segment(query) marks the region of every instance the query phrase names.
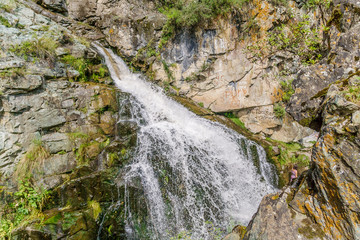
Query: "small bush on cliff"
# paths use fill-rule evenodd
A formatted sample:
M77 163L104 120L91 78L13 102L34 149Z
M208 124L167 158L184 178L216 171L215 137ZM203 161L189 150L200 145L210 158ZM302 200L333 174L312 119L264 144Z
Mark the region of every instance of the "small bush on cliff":
M42 166L46 158L48 158L50 155L49 151L46 149L41 140L35 139L27 152L17 165L16 171L15 172L15 176L19 178L25 177L29 177L35 171L39 171L41 166Z
M285 115L286 112L282 104L280 103L276 103L274 106L273 110L276 117L282 119Z
M35 186L31 183L30 178L25 178L18 182L18 191L14 193L9 192L5 192L5 204L3 210L2 208L0 223L0 239L12 239L11 235L12 231L20 226L26 226L30 222L36 221L40 224L43 217L42 211L47 201L49 200L50 192L43 189Z
M61 60L62 62L67 64L76 70L76 71L80 74L72 79L73 80L83 82L93 81L94 82L101 82L101 81L104 77L108 76L108 72L106 68L101 65L99 67L89 60L82 58L78 58L72 55L64 55Z
M55 60L56 56L55 51L59 44L56 40L49 36L45 36L40 37L34 36L33 39L27 41L23 41L20 45L15 45L11 48L9 50L19 56L21 56L25 58L25 60L29 60L31 56L31 58L40 59L44 59L50 61L52 64Z
M282 95L282 99L285 103L289 101L291 97L295 92L293 88L292 89L292 84L293 80L288 80L290 81L284 81L280 82L281 88L283 92Z
M166 15L167 21L163 28L163 33L162 38L160 42L160 48L168 41L172 38L177 30L185 28L187 29L191 29L202 23L205 23L214 18L220 15L224 15L234 8L240 8L243 3L248 0L207 0L189 1L161 0L160 3L159 9L162 13Z

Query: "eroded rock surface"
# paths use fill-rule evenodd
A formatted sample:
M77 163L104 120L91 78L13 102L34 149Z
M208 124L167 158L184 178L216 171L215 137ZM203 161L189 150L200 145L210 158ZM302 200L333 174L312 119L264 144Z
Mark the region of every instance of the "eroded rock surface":
M287 239L322 239L360 239L359 224L360 203L359 174L360 147L359 140L359 123L356 119L360 106L357 97L353 103L345 99L354 99L339 90L339 87L345 89L360 85L357 83L344 81L336 86L332 86L323 102L322 113L322 126L319 138L312 151L312 167L300 180L299 185L291 192L287 191L284 195L280 194L266 197L263 201L257 213L250 224L245 239L276 239L277 234L288 234Z

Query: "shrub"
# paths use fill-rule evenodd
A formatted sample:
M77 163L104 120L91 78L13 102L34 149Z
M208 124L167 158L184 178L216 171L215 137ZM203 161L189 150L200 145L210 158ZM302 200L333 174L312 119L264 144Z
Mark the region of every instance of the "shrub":
M27 41L23 41L21 44L13 46L9 49L10 51L15 53L16 55L24 57L27 61L30 57L44 59L51 61L49 62L54 62L56 58L56 56L55 51L58 46L58 42L51 37L49 36L45 36L45 35L39 38L37 36L33 37L33 39Z
M0 17L0 24L1 24L9 28L10 27L12 26L8 21L7 19L1 16Z
M30 178L26 177L18 182L18 191L14 193L4 191L4 194L8 196L5 201L7 202L4 207L0 220L0 239L12 239L11 234L12 231L17 228L21 225L25 225L30 222L32 222L37 219L39 221L43 216L42 212L44 207L46 203L50 197L50 192L45 190L41 188L36 187L31 183Z
M32 146L31 144L30 148L25 155L19 162L17 165L16 171L15 172L15 176L19 178L24 177L30 177L35 170L39 171L39 169L44 163L45 159L49 157L50 155L49 151L45 148L41 140L34 140Z
M61 61L69 65L77 71L79 72L79 76L75 77L75 81L85 82L89 81L100 82L100 80L104 78L108 73L107 69L105 67L101 66L100 67L96 66L89 60L87 60L83 58L78 58L72 55L66 55L62 57Z
M282 104L278 103L277 102L274 106L273 111L276 117L282 119L285 115L286 112Z
M291 97L295 92L296 91L292 88L292 84L293 80L288 80L290 81L284 81L280 82L281 88L283 92L282 96L282 100L286 103L289 102L289 101Z
M159 47L161 48L164 44L172 38L177 30L185 28L191 29L202 23L205 23L214 18L220 15L226 14L233 8L240 8L242 4L248 0L210 0L188 1L161 0L160 3L159 9L162 13L166 15L167 21L163 28L163 32Z

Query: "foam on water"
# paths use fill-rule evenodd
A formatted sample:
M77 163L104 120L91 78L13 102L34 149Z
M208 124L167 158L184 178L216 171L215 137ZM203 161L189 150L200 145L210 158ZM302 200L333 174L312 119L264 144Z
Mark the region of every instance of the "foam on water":
M131 73L124 61L110 50L94 44L99 53L104 57L112 78L119 89L132 95L131 102L131 118L124 120L136 122L139 127L137 138L137 148L134 159L126 169L125 181L129 183L135 179L140 179L147 201L150 223L154 239L167 239L182 231L190 231L193 239L205 238L209 239L210 230L209 225L224 228L231 221L245 225L250 221L264 195L274 191L272 184L277 178L274 172L274 167L266 161L266 155L263 148L232 130L218 124L199 117L194 114L175 101L166 96L162 89L148 82L139 74ZM254 162L258 162L258 168Z

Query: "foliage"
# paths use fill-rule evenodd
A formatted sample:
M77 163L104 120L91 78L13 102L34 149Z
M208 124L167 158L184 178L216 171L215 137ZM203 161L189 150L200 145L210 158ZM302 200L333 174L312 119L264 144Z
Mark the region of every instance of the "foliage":
M282 119L285 115L286 112L285 109L281 103L277 103L275 104L274 105L274 106L273 110L276 117Z
M18 191L12 194L11 193L7 193L10 197L11 200L5 205L0 221L0 238L2 239L11 238L11 232L15 229L21 225L25 225L33 219L39 219L43 218L42 213L43 208L50 195L50 192L32 185L29 176L18 182Z
M162 60L163 66L166 73L169 81L171 81L175 79L171 70L170 69L169 65L164 61L166 60Z
M326 9L330 8L331 4L332 4L333 0L307 0L305 4L305 7L311 9L309 8L321 7L325 7Z
M248 46L248 50L253 53L255 57L260 58L267 57L276 53L277 52L285 51L299 56L302 63L307 64L314 64L323 58L323 55L326 50L321 33L324 26L316 27L310 25L309 16L304 14L299 22L293 19L291 19L288 23L279 25L267 33L267 38L259 41L254 45Z
M288 80L290 81L284 81L280 82L281 88L283 92L282 95L282 99L285 103L289 102L289 101L291 97L295 92L293 88L292 89L292 84L293 80Z
M322 51L324 50L322 44L322 40L319 33L320 33L319 29L310 27L310 23L307 16L305 15L302 21L296 23L292 22L287 25L283 24L277 27L271 32L269 34L268 38L268 42L270 46L270 51L274 52L283 50L288 51L295 54L298 54L303 62L313 64L322 58Z
M9 50L19 56L25 57L25 61L30 59L30 57L37 59L45 59L51 62L54 62L56 57L55 51L59 44L56 40L53 39L53 37L47 36L45 35L41 37L34 36L31 40L21 42L21 43L17 45L13 45Z
M346 87L342 92L342 93L346 100L351 101L355 103L359 103L360 101L360 86L358 82L357 84L351 85ZM357 77L357 78L360 83L360 77Z
M106 68L102 66L98 68L96 68L92 62L83 58L78 58L72 55L64 55L61 60L65 63L69 65L77 71L79 72L79 76L77 76L73 79L76 81L85 82L89 81L100 82L100 80L104 78L108 73Z
M19 178L24 177L29 177L35 170L39 170L39 169L43 164L45 159L49 157L51 155L50 154L43 144L41 140L35 139L27 152L17 165L16 171L15 172L15 176Z
M220 15L224 15L234 8L240 8L243 3L248 0L210 0L188 1L182 0L178 1L172 0L161 0L159 8L160 12L166 15L167 21L163 27L163 31L162 38L159 45L160 49L168 41L173 38L177 30L185 28L191 29L200 24L205 23L214 18Z
M288 0L270 0L271 3L275 5L280 5L287 6L288 4Z
M247 130L247 129L244 123L237 117L232 113L230 112L226 113L225 112L225 116L235 123L237 125L242 128L242 129Z
M8 20L2 16L0 16L0 24L1 24L9 28L9 27L13 26L8 22Z

